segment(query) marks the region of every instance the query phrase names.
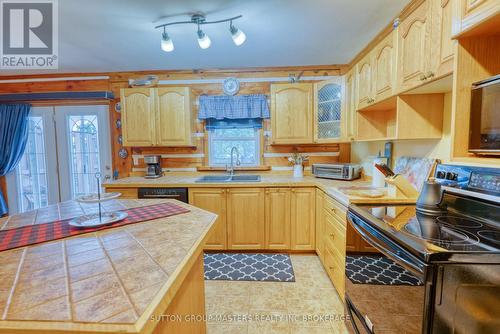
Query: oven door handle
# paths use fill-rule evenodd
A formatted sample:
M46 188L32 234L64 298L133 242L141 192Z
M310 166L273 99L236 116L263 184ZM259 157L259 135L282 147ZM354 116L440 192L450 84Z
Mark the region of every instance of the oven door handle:
M354 316L358 318L362 325L365 330L369 333L373 333L373 332L368 326L363 318L362 314L359 311L354 305L348 296L346 294L345 298L346 306L347 306L347 310L349 314L351 322L351 324L355 332L355 334L361 334L355 321Z
M414 273L423 281L425 270L425 264L412 256L402 249L398 252L394 252L392 249L398 247L393 243L386 239L381 233L370 227L360 219L349 212L347 217L351 225L362 237L365 240L382 253L385 254L393 260ZM377 240L370 236L371 232L376 233L378 237ZM395 247L390 247L390 244L394 244ZM383 241L384 243L379 242L378 240ZM404 257L400 254L406 255ZM356 221L361 220L361 222Z

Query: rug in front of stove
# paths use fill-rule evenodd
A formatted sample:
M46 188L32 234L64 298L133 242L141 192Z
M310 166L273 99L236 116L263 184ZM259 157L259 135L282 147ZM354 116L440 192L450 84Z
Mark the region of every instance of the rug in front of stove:
M286 254L243 253L206 253L204 256L204 262L205 280L212 280L249 281L291 282L295 282L295 277L290 257Z
M419 286L424 284L410 272L398 264L386 257L377 255L347 255L346 260L346 274L350 281L355 284L395 285L400 285Z

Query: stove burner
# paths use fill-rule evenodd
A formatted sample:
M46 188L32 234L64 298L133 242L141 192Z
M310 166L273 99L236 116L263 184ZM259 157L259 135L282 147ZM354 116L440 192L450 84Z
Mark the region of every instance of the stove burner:
M498 245L500 245L500 233L499 231L489 230L483 230L478 232L478 235L483 238Z
M437 218L438 223L445 223L453 226L465 228L479 228L484 227L482 223L478 221L466 218L451 216L442 216Z
M470 246L479 243L479 238L473 234L469 233L465 230L454 225L443 223L443 219L439 220L429 219L421 220L414 218L409 221L405 226L405 231L413 236L427 241L438 246L448 249L458 246Z

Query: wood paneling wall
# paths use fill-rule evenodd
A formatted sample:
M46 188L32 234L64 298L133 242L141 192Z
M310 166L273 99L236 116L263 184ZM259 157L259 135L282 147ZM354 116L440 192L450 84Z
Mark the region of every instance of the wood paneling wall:
M127 149L129 156L125 159L120 158L118 154L120 147L118 140L121 130L116 127L116 122L120 117L120 113L115 111L115 106L119 101L120 89L128 87L128 80L132 78L139 78L149 74L157 74L160 80L190 80L232 77L245 78L283 77L285 82L290 75L321 76L342 75L345 71L345 66L333 65L329 66L266 68L237 69L221 70L166 71L73 74L20 76L5 76L0 79L15 79L59 77L110 76L105 80L74 80L39 82L0 83L0 94L5 93L63 91L94 91L103 90L112 91L117 98L109 103L113 162L113 169L118 172L119 177L128 177L134 169L139 170L144 167L142 159L138 159L138 164L134 165L132 155L159 154L176 154L176 156L163 158L163 168L195 168L206 164L205 144L206 136L196 138L196 147L184 148L173 147L151 148L136 147ZM264 153L320 152L320 156L312 156L309 163L322 162L350 161L350 144L270 146L266 137L262 148ZM239 94L270 94L270 82L257 82L255 83L241 83ZM223 94L221 84L189 84L196 99L200 94L215 95ZM289 166L287 158L276 154L263 158L263 164L269 166ZM196 123L197 132L204 133L204 125L201 121ZM193 119L197 120L198 108L197 102L193 107ZM270 121L264 121L264 131L270 130ZM192 157L191 154L204 155L204 157ZM325 152L331 154L325 156Z

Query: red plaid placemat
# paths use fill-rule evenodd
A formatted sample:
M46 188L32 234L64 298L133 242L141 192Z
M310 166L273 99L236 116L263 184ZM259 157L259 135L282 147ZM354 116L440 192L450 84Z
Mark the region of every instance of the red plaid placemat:
M68 222L72 219L57 221L41 224L25 226L13 229L0 231L0 251L2 251L50 241L93 232L146 221L180 214L190 212L190 210L171 203L164 203L155 205L141 207L124 210L128 215L124 220L108 225L95 228L77 228L69 225Z

